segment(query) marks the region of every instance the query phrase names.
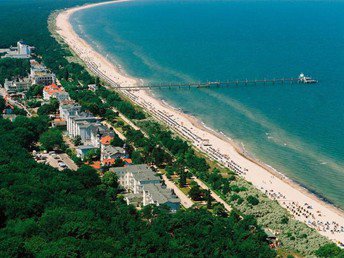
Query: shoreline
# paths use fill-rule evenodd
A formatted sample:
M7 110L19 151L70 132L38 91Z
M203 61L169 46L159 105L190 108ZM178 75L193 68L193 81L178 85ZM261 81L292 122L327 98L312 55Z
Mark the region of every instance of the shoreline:
M244 144L236 142L228 136L223 133L212 128L207 126L202 120L191 114L184 113L179 111L183 116L187 117L188 121L189 119L193 125L212 134L214 134L221 139L231 144L237 152L245 158L253 162L264 169L268 170L272 174L278 177L282 180L286 181L294 187L303 192L310 195L314 195L317 198L325 203L331 209L335 212L342 216L344 215L343 210L325 197L318 193L314 190L309 189L303 184L297 181L292 179L285 175L266 163L265 163L257 158L252 154L246 150ZM159 99L162 103L162 105L165 105L178 111L177 109L165 101L166 100Z
M324 221L336 221L339 225L344 226L344 212L332 204L327 202L300 184L292 180L263 162L254 158L247 154L244 148L230 138L220 132L208 127L200 120L192 115L186 114L162 100L157 98L152 92L142 91L128 91L122 90L121 92L127 97L150 113L151 115L169 126L171 130L181 135L203 153L205 153L209 158L214 159L226 167L230 168L247 181L252 183L256 188L266 193L273 200L275 194L284 196L283 200L278 200L281 206L290 210L291 202L303 207L306 202L308 206L312 206L313 211L320 211L321 216L313 220ZM130 77L126 75L122 68L116 66L95 50L84 40L77 35L69 21L70 16L75 12L85 9L103 5L112 4L130 1L128 0L118 0L86 5L64 10L57 15L56 20L56 31L75 54L83 61L89 69L107 81L118 86L135 85L139 79ZM328 230L319 231L319 233L335 241L344 241L344 232L332 233ZM307 223L309 219L302 216L298 217L293 216L295 219ZM311 227L318 229L322 227L318 224Z

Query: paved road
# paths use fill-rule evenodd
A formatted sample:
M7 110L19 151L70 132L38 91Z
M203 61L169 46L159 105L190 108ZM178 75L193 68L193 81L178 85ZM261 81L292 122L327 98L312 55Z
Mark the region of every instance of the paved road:
M66 144L72 149L76 149L77 148L74 144L72 140L68 135L68 132L65 132L63 135L63 139Z
M167 187L174 190L175 194L178 196L181 201L181 204L186 208L190 208L194 203L191 199L184 194L175 184L166 177L166 175L162 175L163 180L164 180Z
M59 154L60 157L63 162L67 165L69 169L74 170L74 171L78 169L78 167L74 162L67 154L63 153L64 154Z
M177 186L166 177L166 175L163 175L163 178L168 188L174 189L175 192L177 196L181 199L181 203L184 207L188 208L192 206L194 203L191 199L184 194ZM222 203L227 211L229 212L232 210L231 206L226 203L221 197L212 190L210 188L211 194L211 195L217 202ZM112 108L114 112L118 112L120 117L128 124L133 128L136 130L140 130L140 128L133 123L126 117L116 109ZM202 181L195 177L193 179L198 183L200 187L207 190L209 189ZM103 123L109 127L110 126L111 126L108 122L104 121ZM116 131L120 137L121 138L122 138L120 133ZM142 131L146 137L148 137L147 136L144 131ZM124 140L125 138L123 134ZM101 100L104 101L106 100Z
M113 126L109 123L106 121L104 121L101 123L109 128L113 128L114 132L119 136L120 140L121 138L124 142L126 139L126 137Z
M112 107L112 111L116 112L120 118L122 118L124 122L125 122L129 125L134 129L136 130L140 130L141 129L137 126L129 119L125 116L119 111L116 108ZM106 100L102 98L101 99L102 103L106 103ZM113 90L113 88L107 87L105 88L112 90Z
M24 109L27 113L28 118L29 117L32 117L32 113L22 104L17 101L14 100L9 96L4 88L0 88L0 95L2 95L4 99L6 97L9 104L11 104L11 105L19 107L20 109Z
M117 110L114 108L115 113L116 112L119 112L119 117L123 119L123 121L124 121L134 129L136 130L140 130L141 129L137 126L130 120Z
M212 190L210 188L211 193L211 196L218 202L223 204L225 208L228 212L231 212L232 209L230 205L229 205L217 194ZM195 177L193 177L193 180L203 189L208 190L209 188L209 187L202 182L202 181Z

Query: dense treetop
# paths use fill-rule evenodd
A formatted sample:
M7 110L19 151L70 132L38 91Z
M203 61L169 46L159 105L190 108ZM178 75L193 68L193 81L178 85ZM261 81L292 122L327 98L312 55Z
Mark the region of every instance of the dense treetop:
M33 160L28 151L33 146L25 133L17 134L25 130L32 140L37 139L42 132L47 130L47 123L45 117L30 119L19 116L15 123L0 119L0 135L3 140L0 149L0 257L24 256L28 257L37 256L45 257L60 256L91 256L95 257L126 256L222 256L253 257L272 257L276 254L269 249L265 239L265 235L252 217L241 218L233 212L228 218L217 217L204 210L194 210L180 211L172 215L163 207L159 208L147 206L140 213L119 198L116 179L108 174L101 180L95 170L84 165L77 171L58 171L46 165L38 164Z
M93 169L85 166L74 172L68 170L60 172L48 166L36 163L29 153L39 139L47 145L55 147L55 143L60 140L59 132L48 130L48 118L44 116L57 109L53 102L40 108L39 117L30 119L20 116L12 123L0 118L0 257L9 257L92 256L96 257L121 256L216 256L249 257L272 257L276 254L267 247L265 236L252 217L239 218L236 213L230 214L228 218L221 217L221 207L214 207L218 216L214 216L204 210L180 211L172 215L162 208L146 207L140 213L123 202L113 176L108 174L101 180ZM116 119L117 113L111 109L113 107L132 119L143 120L140 125L149 136L150 140L144 138L142 132L123 128L129 143L139 147L141 151L133 150L132 157L136 163L147 162L154 162L158 165L172 162L172 155L176 159L170 169L179 172L186 166L190 171L209 183L214 190L220 191L224 194L232 192L236 202L246 202L237 193L244 191L244 187L230 184L233 175L225 179L216 171L208 173L210 168L204 158L197 156L187 143L155 123L145 121L145 114L117 94L109 91L102 87L95 93L87 91L87 84L100 82L94 78L79 64L67 61L72 55L68 50L61 47L51 36L47 27L48 16L54 10L88 2L98 2L103 0L88 1L84 0L3 0L0 4L1 9L0 16L0 47L7 47L21 39L36 47L36 53L57 75L72 98L81 104L82 108L111 121ZM0 62L0 84L6 78L17 75L24 75L28 70L28 62L5 59ZM319 249L317 255L343 257L342 252L332 244ZM34 87L28 96L32 97L41 94L41 87ZM253 206L259 206L256 198L252 196L246 199ZM56 141L51 142L48 135L53 135ZM0 97L0 112L3 107L3 102Z

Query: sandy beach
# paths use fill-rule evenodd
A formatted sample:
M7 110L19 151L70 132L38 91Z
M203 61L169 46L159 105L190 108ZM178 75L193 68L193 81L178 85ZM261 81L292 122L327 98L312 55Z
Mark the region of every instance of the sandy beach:
M186 138L197 148L213 159L237 172L242 177L253 184L255 187L263 192L272 199L277 200L283 207L287 208L296 219L305 223L309 226L315 228L321 234L336 242L340 241L344 243L344 212L325 202L288 178L266 165L251 158L246 157L243 149L225 136L206 127L197 119L189 115L182 113L181 111L154 97L154 94L145 90L134 91L120 90L123 94L142 107L155 117L166 124L174 131ZM127 0L120 0L77 7L60 12L56 18L56 24L57 32L69 46L73 52L81 58L90 70L106 81L111 85L116 87L137 85L141 80L128 76L123 70L113 64L103 56L97 52L86 42L77 35L69 22L70 16L74 13L84 9L107 4L114 4L126 1Z

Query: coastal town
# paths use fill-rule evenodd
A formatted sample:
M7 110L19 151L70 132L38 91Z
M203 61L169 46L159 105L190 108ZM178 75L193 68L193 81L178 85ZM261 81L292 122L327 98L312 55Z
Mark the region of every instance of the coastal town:
M44 86L42 92L42 101L48 103L53 98L57 100L60 108L56 114L50 114L52 121L52 127L66 127L66 135L70 140L78 138L81 143L75 148L76 156L82 160L91 152L96 150L100 151L99 160L94 161L91 166L99 170L105 167L111 167L117 162L121 161L124 166L130 166L131 170L123 174L128 179L120 181L125 188L132 191L138 201L137 206L152 204L160 205L173 203L173 211L177 210L180 202L178 198L171 189L167 191L166 186L161 184L161 179L155 175L156 173L147 165L131 166L132 162L126 150L125 146L114 146L110 144L114 137L115 133L112 127L108 128L107 126L103 125L100 117L95 117L92 113L81 110L81 106L73 101L57 80L55 74L52 73L42 64L31 58L30 63L30 73L27 78L14 78L10 81L6 80L3 88L5 88L4 97L7 101L7 106L2 117L14 120L16 116L13 112L13 107L10 103L16 103L23 99L28 89L34 85L40 85ZM97 85L89 85L89 90L95 90ZM63 162L61 162L57 165L67 168L69 167ZM44 154L39 154L35 152L36 156L44 157ZM129 205L131 198L125 197Z
M249 255L242 252L247 247L238 245L239 250L235 252L238 257L253 257L261 251L263 257L298 257L327 257L327 251L339 254L344 247L344 214L342 210L327 202L283 174L249 154L244 147L222 133L208 127L197 118L157 97L151 89L137 89L143 81L127 74L122 67L113 63L77 34L70 22L71 15L87 8L121 2L120 1L89 4L53 12L48 20L50 37L64 47L62 51L67 62L53 65L38 52L39 47L20 39L15 45L0 49L0 60L11 64L1 71L8 75L0 83L1 133L13 130L20 140L24 136L29 139L24 145L29 155L13 155L8 145L17 143L10 137L4 137L4 152L10 161L0 160L1 166L23 157L34 160L35 165L28 162L28 169L37 170L41 177L47 171L52 174L55 189L49 185L46 193L57 191L53 201L46 201L48 211L57 216L41 225L52 235L49 224L64 223L65 218L57 213L64 211L50 204L64 202L62 195L71 196L84 187L86 196L70 198L72 206L81 200L82 206L98 211L85 214L71 211L69 216L81 217L60 229L63 234L92 242L92 234L97 235L97 226L111 224L110 236L117 226L135 240L126 240L133 250L142 243L144 251L129 256L148 256L160 248L155 242L146 250L144 236L133 236L137 227L153 239L174 238L189 236L184 227L194 228L192 223L202 223L209 235L220 231L225 235L232 223L246 234L232 233L236 241L255 241L262 245ZM101 247L112 251L100 253L99 257L110 255L117 248L129 255L127 249L119 245L120 237L115 241L109 238L109 247ZM16 212L5 213L6 202L0 204L0 214L4 219L0 221L0 229L15 222L2 223ZM28 213L46 218L37 200L33 200ZM94 221L97 215L106 222L86 229L80 221L84 219ZM210 244L207 256L231 256L230 250L224 255ZM52 256L64 255L71 251L63 249L63 244L52 251ZM22 249L38 250L39 242L32 242ZM82 246L70 253L86 257ZM206 213L212 219L194 216L193 211ZM197 233L190 238L200 242L204 235ZM77 181L74 188L67 185L68 177ZM9 192L4 190L1 196L11 199ZM10 188L16 178L2 185ZM29 196L35 191L29 189L22 192ZM166 237L159 227L166 225ZM36 121L37 129L33 127L28 121ZM185 217L180 220L174 219L174 215ZM143 220L143 224L136 226L135 222ZM207 244L202 243L200 248L206 248ZM16 170L3 167L8 172ZM104 204L96 203L98 197ZM156 224L154 220L165 219ZM157 230L153 234L148 230ZM6 242L3 246L12 246ZM216 232L208 233L214 228ZM12 253L21 252L15 249Z
M65 131L64 140L72 149L78 159L102 173L108 169L119 176L119 181L126 192L123 196L128 204L133 204L138 208L151 204L169 206L174 213L182 205L188 209L195 203L165 176L161 178L157 174L157 167L144 164L135 165L130 157L125 141L126 137L108 121L89 112L82 110L82 106L71 99L68 93L57 79L55 74L50 71L46 66L32 58L31 54L25 58L30 59L30 72L27 77L22 77L6 79L1 93L6 101L6 108L2 116L14 122L16 115L13 107L23 108L29 117L37 113L38 109L27 106L26 93L37 85L42 85L42 94L36 96L35 100L48 105L52 100L56 100L59 108L49 114L52 128L60 128ZM43 162L59 169L69 169L76 170L78 167L72 159L63 153L58 154L53 150L40 153L34 151L33 153L38 162ZM132 126L135 131L140 129L123 115L117 112L125 123ZM213 192L211 194L223 204L228 212L232 209ZM88 90L95 92L99 87L95 84L89 84ZM114 146L113 142L114 138L118 139L124 143L120 146ZM111 168L120 166L128 169L120 170ZM203 190L209 190L204 185Z
M330 206L279 172L275 171L259 161L249 159L243 155L244 153L229 139L220 133L209 130L194 118L187 115L155 98L152 93L145 91L134 91L122 90L123 94L157 118L170 126L170 128L190 141L192 145L208 155L222 165L231 169L253 184L264 193L276 200L284 207L288 209L297 219L316 229L322 234L336 241L342 242L344 237L344 217L342 211ZM115 66L97 52L75 33L68 20L71 14L84 8L88 8L83 6L74 8L60 13L56 19L57 32L63 39L84 62L88 68L110 85L114 87L134 85L140 82L138 79L127 76L121 69ZM311 215L304 214L294 211L292 203L299 207L305 207ZM276 199L275 195L284 197Z
M173 213L178 210L181 205L189 209L195 202L180 189L176 183L164 176L157 176L157 167L146 164L133 164L125 143L126 137L108 121L94 115L88 111L83 111L81 106L72 99L53 73L44 65L30 58L30 72L27 77L19 78L10 78L5 81L2 94L7 102L7 106L2 117L14 120L16 116L13 112L13 104L28 111L28 115L32 116L36 112L25 105L25 95L29 89L35 85L42 85L42 96L37 96L38 100L48 104L54 98L58 103L58 110L50 115L52 127L65 128L65 142L70 144L77 158L96 169L101 173L108 170L116 174L120 184L123 188L123 195L126 202L140 208L148 204L167 205ZM183 136L195 147L223 166L228 168L240 176L244 178L249 174L249 169L240 165L228 155L213 147L209 138L205 138L205 134L201 137L195 130L196 126L190 128L184 125L184 121L164 110L159 109L151 102L143 100L132 92L123 90L123 92L129 99L150 111L151 115L168 126L177 133ZM334 220L328 220L325 212L314 208L310 199L303 203L291 200L281 191L276 188L274 181L281 180L279 176L271 175L267 179L263 178L260 190L270 198L278 201L281 205L289 210L294 217L320 232L334 239L340 239L344 231L344 225ZM60 158L63 154L57 155L54 150L50 152L34 153L35 157L46 160L46 164L54 166L54 162L49 162L47 158L52 155L52 161ZM62 169L74 169L78 167L70 157L65 160L57 160L55 167ZM213 201L219 201L228 212L232 210L230 206L218 196L215 192L211 191ZM87 86L88 90L93 92L97 91L99 86L94 83ZM112 145L114 138L119 138L124 144L120 146ZM209 190L198 178L192 179L205 190ZM121 114L123 119L128 125L131 121ZM96 74L107 78L99 70ZM140 129L133 123L134 129ZM174 113L180 111L173 109ZM92 70L97 69L93 65ZM111 84L105 87L110 88Z

